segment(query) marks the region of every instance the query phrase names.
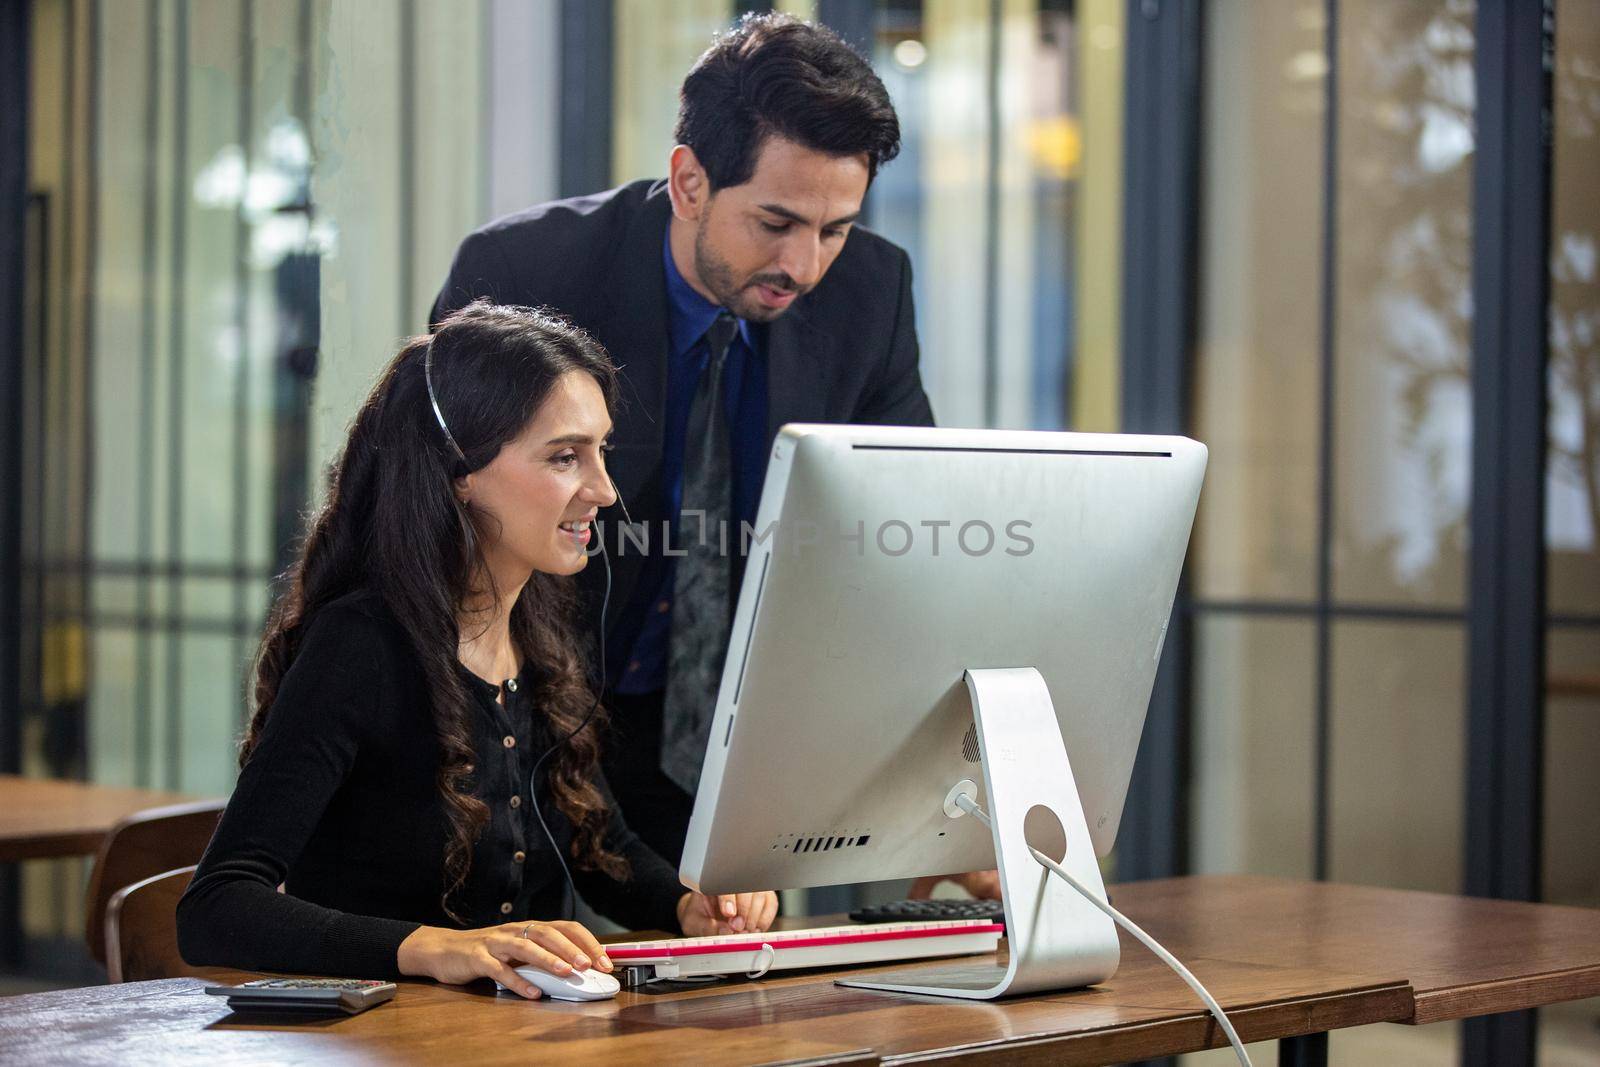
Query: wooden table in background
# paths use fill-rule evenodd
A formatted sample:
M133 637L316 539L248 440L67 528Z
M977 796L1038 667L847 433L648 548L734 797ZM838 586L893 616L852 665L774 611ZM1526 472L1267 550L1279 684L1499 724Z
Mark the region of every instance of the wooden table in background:
M0 774L0 862L47 858L94 855L109 830L122 818L136 811L195 799L189 796L159 791L107 786L69 780L27 778Z
M262 1062L307 1064L601 1062L612 1064L909 1063L1103 1064L1218 1047L1222 1035L1185 986L1139 946L1124 940L1122 967L1111 981L1094 988L992 1002L969 1002L836 987L829 972L623 993L598 1003L526 1002L480 986L462 988L407 981L393 1002L351 1018L307 1022L236 1016L192 978L0 998L0 1061L85 1063ZM1402 891L1238 877L1201 877L1112 886L1113 900L1184 959L1218 997L1246 1041L1289 1039L1283 1062L1314 1063L1326 1056L1326 1031L1376 1022L1424 1023L1530 1007L1600 994L1600 911L1487 901ZM252 976L219 971L228 982Z

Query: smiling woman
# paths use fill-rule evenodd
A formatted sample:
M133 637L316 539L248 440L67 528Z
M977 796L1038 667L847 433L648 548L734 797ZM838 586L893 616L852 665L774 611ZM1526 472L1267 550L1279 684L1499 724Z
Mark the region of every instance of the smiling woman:
M584 568L593 515L616 498L604 460L617 372L599 344L561 319L524 308L473 304L400 350L363 405L262 643L256 671L255 714L244 743L239 785L179 911L180 946L189 963L296 972L381 976L418 975L456 983L489 976L527 997L539 994L512 969L526 963L560 974L609 964L589 930L565 920L567 882L600 912L638 929L677 925L694 934L766 928L776 907L770 893L712 900L682 891L671 868L625 827L598 766L601 713L578 649L573 574Z
M605 471L604 453L609 452L610 421L606 394L593 375L573 368L556 379L531 422L486 465L454 481L458 498L470 511L476 529L493 531L487 541L495 546L486 561L497 589L505 589L532 571L568 576L583 568L587 559L584 552L598 508L612 504L617 498Z

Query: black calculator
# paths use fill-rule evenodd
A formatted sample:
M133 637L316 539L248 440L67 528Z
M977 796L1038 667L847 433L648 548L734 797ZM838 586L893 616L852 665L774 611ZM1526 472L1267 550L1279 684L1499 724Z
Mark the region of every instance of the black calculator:
M322 978L268 978L249 982L235 986L207 986L204 993L226 997L228 1007L236 1011L309 1012L356 1014L391 999L398 989L394 982L373 980Z

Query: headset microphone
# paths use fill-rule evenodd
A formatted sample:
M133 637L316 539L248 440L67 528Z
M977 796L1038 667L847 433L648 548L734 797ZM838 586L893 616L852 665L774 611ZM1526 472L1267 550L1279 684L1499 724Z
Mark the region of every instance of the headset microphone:
M542 765L557 751L566 745L592 721L598 710L606 679L606 640L607 616L612 584L612 573L603 533L596 531L599 541L600 553L606 573L598 636L599 674L593 703L585 718L565 736L547 748L535 763L529 777L529 795L532 807L547 840L561 867L567 888L567 913L570 919L575 913L577 895L570 869L558 843L544 820L537 793L537 776ZM608 474L608 479L630 526L632 521L618 489Z

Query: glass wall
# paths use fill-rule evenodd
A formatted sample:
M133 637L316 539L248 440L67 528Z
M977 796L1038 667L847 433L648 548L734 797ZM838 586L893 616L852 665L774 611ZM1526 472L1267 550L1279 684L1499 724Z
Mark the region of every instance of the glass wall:
M1381 0L1358 0L1339 4L1340 41L1335 406L1333 547L1333 594L1340 602L1461 609L1465 582L1465 530L1469 494L1471 394L1469 382L1473 67L1473 5L1467 0L1396 4Z
M1595 803L1594 783L1600 778L1600 206L1594 195L1600 174L1600 8L1584 0L1557 0L1556 49L1552 91L1554 110L1549 341L1549 449L1546 484L1547 597L1548 601L1543 892L1548 902L1600 908L1600 862L1592 843L1600 839L1600 810ZM1600 999L1544 1009L1540 1014L1539 1047L1541 1062L1573 1062L1600 1049Z
M491 214L553 195L554 126L529 120L527 100L555 98L553 57L556 4L477 0L461 3L214 0L35 0L31 91L27 385L25 661L39 665L24 681L24 772L219 796L230 790L246 704L246 676L271 590L357 404L403 336L420 331L457 241ZM34 937L81 937L81 863L24 864L23 920Z
M1470 313L1474 10L1471 0L1297 2L1269 5L1213 0L1204 6L1200 311L1196 351L1195 433L1212 451L1191 558L1196 601L1192 866L1199 871L1251 872L1453 892L1460 889L1464 845L1466 520L1470 496ZM1454 1063L1455 1027L1368 1029L1334 1035L1333 1057L1354 1062Z
M1203 235L1195 426L1212 455L1193 556L1198 607L1217 639L1202 639L1199 701L1219 714L1198 716L1202 750L1214 745L1207 732L1283 731L1283 716L1327 716L1308 736L1323 752L1293 759L1302 769L1289 811L1319 789L1315 763L1328 762L1329 824L1318 827L1327 875L1400 884L1453 886L1459 875L1458 854L1413 855L1411 871L1363 853L1355 827L1369 823L1365 805L1414 808L1419 799L1386 793L1389 771L1356 755L1405 736L1461 736L1460 680L1470 408L1467 374L1473 8L1455 0L1425 4L1345 3L1333 28L1316 0L1267 8L1218 0L1207 7ZM1240 672L1313 693L1258 716L1210 686L1246 686ZM1203 868L1222 856L1281 854L1239 845L1237 820L1202 818L1194 856ZM1450 788L1425 823L1458 845L1461 798ZM1217 744L1222 763L1202 762L1201 795L1238 774L1234 746ZM1442 781L1459 781L1461 753L1432 747ZM1308 642L1290 637L1307 622L1327 628ZM1337 56L1337 99L1328 100L1330 56ZM1419 657L1429 662L1429 678L1412 677ZM1283 831L1285 848L1302 832L1293 824ZM1357 836L1345 846L1344 821ZM1222 616L1240 617L1222 632Z
M1327 57L1322 3L1304 0L1291 4L1210 3L1203 18L1206 73L1203 77L1200 284L1194 406L1197 435L1211 451L1190 563L1197 595L1207 600L1310 602L1317 590L1320 369L1319 290L1322 266L1323 134Z
M1342 0L1263 5L1213 0L1205 6L1201 291L1195 406L1196 432L1212 449L1192 558L1196 603L1192 865L1199 871L1244 871L1450 892L1461 890L1464 839L1467 520L1470 501L1472 196L1475 6L1468 0ZM1592 3L1556 3L1547 516L1549 624L1543 882L1546 901L1600 906L1592 785L1600 768L1596 628L1600 623L1600 277L1595 266L1600 227L1592 191L1600 177L1600 19ZM1360 1062L1456 1063L1456 1027L1358 1029L1333 1035L1333 1058ZM1587 1062L1600 1052L1595 1001L1542 1011L1539 1054L1550 1062ZM1214 1052L1194 1062L1229 1061Z

